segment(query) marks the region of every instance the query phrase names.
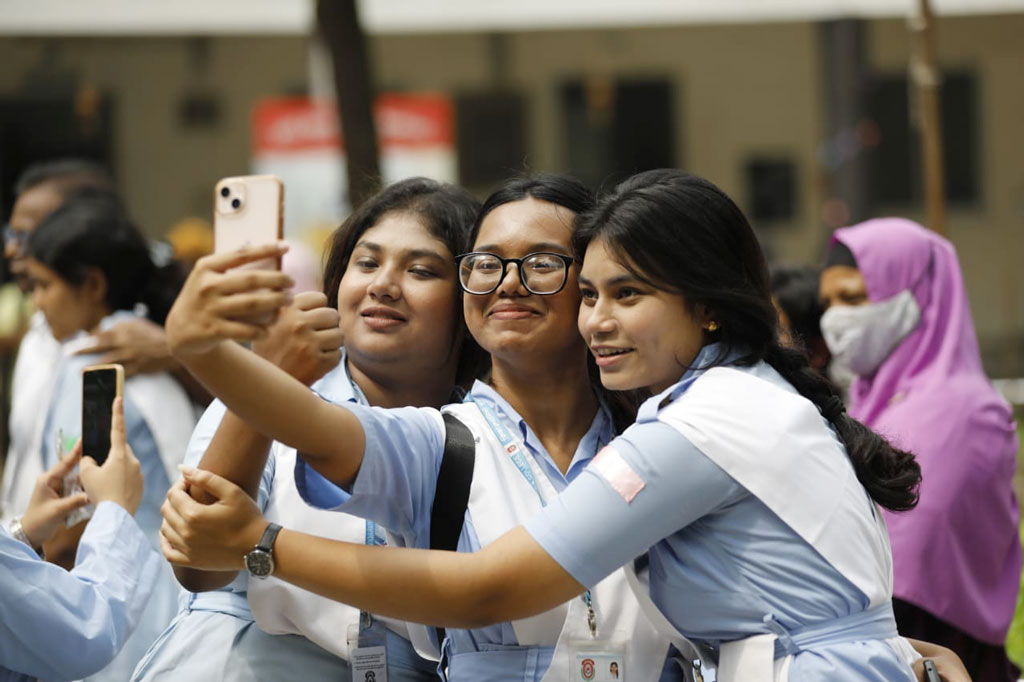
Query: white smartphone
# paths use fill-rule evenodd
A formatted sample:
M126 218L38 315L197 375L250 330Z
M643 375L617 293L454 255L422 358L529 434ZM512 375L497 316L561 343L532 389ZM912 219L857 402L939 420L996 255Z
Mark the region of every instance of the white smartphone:
M284 192L282 180L272 175L254 175L223 178L216 184L214 194L214 215L215 252L220 253L236 250L248 245L259 245L276 242L283 237L283 210ZM257 262L243 267L258 269L280 269L280 257Z

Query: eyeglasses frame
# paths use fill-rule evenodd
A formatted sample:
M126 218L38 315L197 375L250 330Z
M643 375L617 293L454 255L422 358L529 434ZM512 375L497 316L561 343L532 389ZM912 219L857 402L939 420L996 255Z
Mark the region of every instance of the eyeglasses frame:
M455 257L457 268L457 278L462 291L471 295L489 295L498 289L507 276L507 271L509 263L515 263L520 282L527 291L535 295L553 295L561 292L567 283L569 268L576 260L573 256L547 251L540 251L527 254L520 258L504 258L490 252L468 252ZM538 255L554 256L562 260L565 265L562 284L554 291L541 293L533 290L525 281L522 264L525 260ZM493 288L485 292L469 291L463 283L461 275L461 264L464 259L471 256L480 256L482 255L490 256L499 260L502 265L502 272Z

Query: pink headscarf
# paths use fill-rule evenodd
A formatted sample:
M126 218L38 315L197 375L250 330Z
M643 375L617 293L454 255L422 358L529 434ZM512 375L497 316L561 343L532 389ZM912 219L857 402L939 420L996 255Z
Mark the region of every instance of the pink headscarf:
M918 327L892 352L872 378L858 377L851 388L849 413L903 448L915 453L923 471L919 506L908 513L885 513L891 540L895 573L895 596L916 605L982 641L1002 646L1012 619L1020 577L1021 561L1017 503L1011 484L1016 465L1017 438L1011 411L985 377L956 251L949 242L914 222L888 217L837 230L832 238L850 248L863 277L871 303L881 301L909 288L923 313Z

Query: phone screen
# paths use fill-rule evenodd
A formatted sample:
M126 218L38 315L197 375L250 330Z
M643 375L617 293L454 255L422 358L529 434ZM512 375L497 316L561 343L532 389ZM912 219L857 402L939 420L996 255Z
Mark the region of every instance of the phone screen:
M106 460L110 447L110 433L112 414L112 405L117 395L117 371L113 369L99 369L87 371L83 375L82 448L83 455L91 457L101 464Z

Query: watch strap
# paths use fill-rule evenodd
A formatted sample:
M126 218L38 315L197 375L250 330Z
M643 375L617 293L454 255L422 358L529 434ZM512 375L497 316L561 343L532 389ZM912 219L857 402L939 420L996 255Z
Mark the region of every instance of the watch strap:
M270 522L266 528L260 540L257 544L255 548L268 552L272 552L272 549L277 536L282 529L282 527L276 523Z

